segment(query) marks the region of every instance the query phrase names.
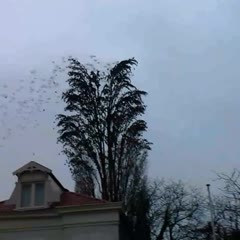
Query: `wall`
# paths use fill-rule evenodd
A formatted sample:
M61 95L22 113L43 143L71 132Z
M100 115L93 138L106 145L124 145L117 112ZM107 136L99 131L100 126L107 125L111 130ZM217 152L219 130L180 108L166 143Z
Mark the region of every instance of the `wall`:
M25 172L19 176L19 181L22 182L30 182L41 181L45 181L47 178L48 174L40 171L35 171L33 172Z
M59 240L118 240L118 227L116 226L107 225L105 226L81 226L69 227L66 229L59 229L28 231L19 232L5 233L0 233L0 239L3 240Z
M23 217L16 219L0 219L0 240L16 240L14 239L22 240L87 240L119 240L119 222L118 211L111 211L107 210L107 211L68 213L60 214L52 212L45 216L39 218L32 216L27 218Z
M53 230L39 231L33 231L21 232L15 233L17 232L7 233L0 233L0 239L3 240L42 240L55 240L60 239L58 240L63 240L62 235L63 237L62 230L59 230L55 229L57 230Z
M73 240L118 240L118 225L112 225L108 224L106 225L102 225L79 227L75 227L73 228L71 227L64 230L64 240L66 239Z

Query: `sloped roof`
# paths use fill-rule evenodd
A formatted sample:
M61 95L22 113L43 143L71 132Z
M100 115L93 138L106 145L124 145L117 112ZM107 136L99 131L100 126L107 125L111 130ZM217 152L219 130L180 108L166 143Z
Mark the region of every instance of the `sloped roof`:
M29 162L15 171L14 170L13 175L17 175L27 171L34 171L38 170L48 173L52 173L52 170L34 161L31 161Z
M100 199L95 198L82 194L71 192L63 192L61 196L61 199L58 205L59 206L75 206L89 204L96 204L107 203L107 201Z
M57 207L63 207L91 205L95 205L107 203L107 201L95 198L82 194L66 191L67 192L63 192L60 199L60 202L53 203L48 209L38 210L31 210L31 212L40 212L40 213L47 210L54 209ZM13 210L15 209L15 205L5 205L5 201L1 201L3 202L0 202L0 216L3 215L16 213L17 211Z
M11 212L15 209L15 205L5 205L5 203L4 205L5 201L1 201L0 204L0 215L3 213L7 213Z

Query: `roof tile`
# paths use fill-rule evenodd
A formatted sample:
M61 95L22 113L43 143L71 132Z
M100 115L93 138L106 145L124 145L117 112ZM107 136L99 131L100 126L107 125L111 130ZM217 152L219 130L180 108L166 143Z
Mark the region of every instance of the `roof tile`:
M91 204L97 204L106 203L107 201L91 197L87 195L75 193L73 192L64 192L63 194L62 192L60 203L59 202L58 206L73 206Z
M60 200L61 201L54 204L48 209L54 209L56 206L60 207L73 206L78 206L96 204L100 204L107 203L107 201L95 198L82 194L66 191L67 192L63 192L60 199ZM5 205L5 201L1 201L3 202L0 202L0 215L10 214L15 212L15 205ZM38 210L39 212L42 210Z

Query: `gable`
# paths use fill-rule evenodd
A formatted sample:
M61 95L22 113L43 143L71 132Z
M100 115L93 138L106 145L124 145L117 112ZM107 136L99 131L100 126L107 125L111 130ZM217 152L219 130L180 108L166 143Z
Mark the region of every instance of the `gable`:
M13 175L17 175L17 176L25 172L39 171L47 173L51 173L52 171L48 168L47 168L44 166L34 161L30 161L30 162L26 164L20 168L13 172Z

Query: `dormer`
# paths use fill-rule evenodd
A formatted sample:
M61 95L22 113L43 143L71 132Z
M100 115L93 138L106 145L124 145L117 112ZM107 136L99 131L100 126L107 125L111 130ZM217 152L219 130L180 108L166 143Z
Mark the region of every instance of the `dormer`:
M63 192L67 191L61 184L53 174L51 169L47 168L36 162L32 161L21 167L12 173L17 176L17 180L15 188L10 198L6 203L8 205L15 205L17 210L29 210L36 209L49 208L53 202L54 203L60 202L60 197Z

